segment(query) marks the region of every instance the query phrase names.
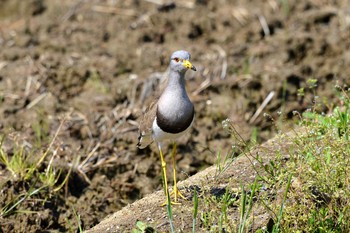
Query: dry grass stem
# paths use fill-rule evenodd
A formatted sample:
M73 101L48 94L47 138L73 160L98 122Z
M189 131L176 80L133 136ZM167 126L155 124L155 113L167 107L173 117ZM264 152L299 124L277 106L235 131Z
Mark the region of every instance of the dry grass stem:
M275 93L274 91L271 91L268 95L264 100L262 103L251 118L249 122L250 123L254 123L254 122L261 113L263 110L272 99Z

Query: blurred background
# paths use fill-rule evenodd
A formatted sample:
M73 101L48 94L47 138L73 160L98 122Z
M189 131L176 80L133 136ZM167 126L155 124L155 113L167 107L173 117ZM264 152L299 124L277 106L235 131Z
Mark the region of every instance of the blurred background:
M292 129L299 113L312 109L325 114L332 109L340 88L348 88L350 72L350 8L347 1L298 0L220 0L216 1L208 0L122 0L90 1L0 0L0 134L1 138L0 183L1 228L5 232L32 232L39 230L75 231L77 215L84 229L89 229L110 214L154 191L161 189L161 168L155 145L143 150L136 149L138 120L148 104L161 89L171 53L181 49L190 51L192 64L196 66L197 72L187 71L187 90L196 110L196 119L192 132L181 139L177 157L179 176L182 180L215 163L219 153L237 156L243 146L224 131L222 120L230 119L247 144L264 142L279 132Z

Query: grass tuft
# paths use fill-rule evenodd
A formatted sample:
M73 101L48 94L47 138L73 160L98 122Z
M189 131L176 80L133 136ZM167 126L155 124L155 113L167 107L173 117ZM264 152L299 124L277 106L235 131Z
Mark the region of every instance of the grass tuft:
M349 176L350 166L350 147L349 138L350 116L350 99L347 91L340 89L339 105L333 108L332 112L328 115L318 112L321 103L314 102L315 107L302 114L296 114L299 119L299 129L293 134L280 135L277 143L281 144L282 148L287 148L286 152L268 150L271 159L266 160L257 153L253 154L250 150L257 146L244 142L230 120L223 121L223 128L230 133L235 143L234 149L226 155L218 153L216 178L220 180L230 167L235 166L236 154L247 157L255 173L255 180L251 183L241 184L240 191L233 194L234 189L230 187L237 182L227 183L226 192L220 196L206 195L201 195L202 208L198 210L200 218L200 230L208 232L248 232L252 231L261 232L350 232L350 180ZM255 213L267 213L269 217L264 223L255 224L260 215ZM317 80L311 79L307 82L310 90L314 90L317 84ZM291 145L285 146L286 142Z

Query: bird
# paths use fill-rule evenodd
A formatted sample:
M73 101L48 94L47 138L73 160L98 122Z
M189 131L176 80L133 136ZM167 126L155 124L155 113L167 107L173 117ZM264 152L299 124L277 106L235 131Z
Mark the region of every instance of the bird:
M168 196L174 196L174 201L171 201L171 204L179 204L179 198L186 199L181 193L177 187L176 170L176 161L175 159L177 148L176 140L185 134L191 129L195 116L195 111L194 106L187 93L185 85L185 73L189 70L197 71L195 67L190 61L190 53L184 50L174 51L170 58L169 71L167 78L167 83L165 88L160 97L155 99L148 107L143 115L139 125L139 134L137 146L140 150L148 146L153 142L156 142L160 156L162 169L163 181L163 186L166 198L168 200ZM172 152L173 173L174 183L173 190L169 195L166 172L166 163L164 159L164 155L162 149L163 144L170 141L173 145ZM168 201L165 203L169 205Z

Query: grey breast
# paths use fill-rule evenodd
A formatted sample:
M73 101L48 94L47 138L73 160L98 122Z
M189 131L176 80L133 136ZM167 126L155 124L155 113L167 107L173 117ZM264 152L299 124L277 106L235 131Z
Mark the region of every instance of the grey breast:
M170 118L163 114L157 109L157 114L156 112L157 120L157 125L165 132L175 134L180 133L186 130L191 124L193 120L195 111L193 106L192 104L192 108L184 115L180 118L175 120Z

